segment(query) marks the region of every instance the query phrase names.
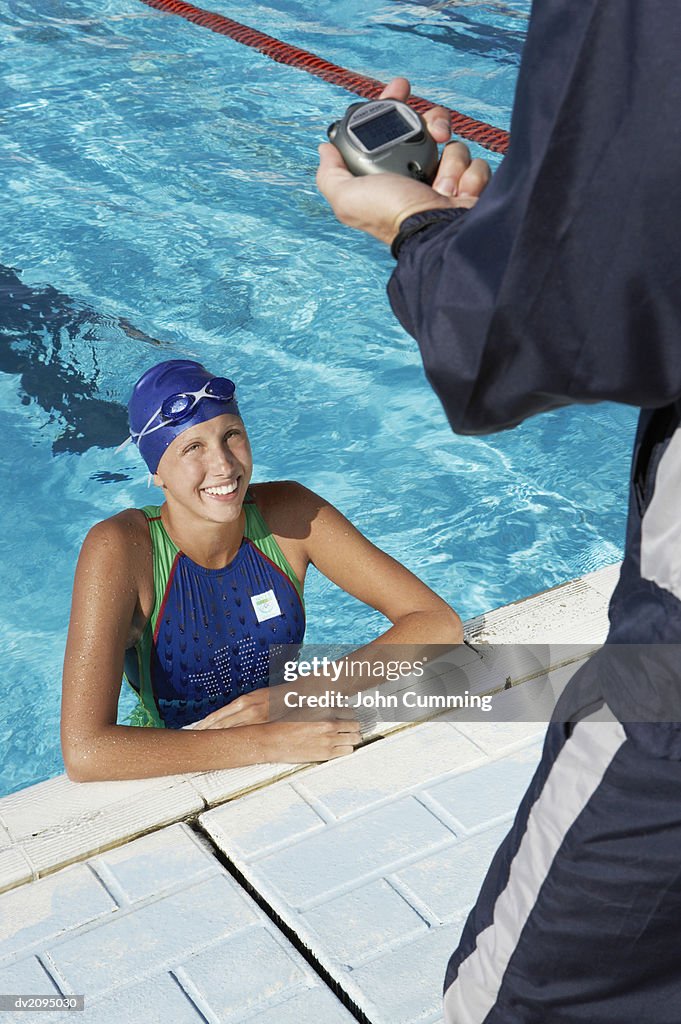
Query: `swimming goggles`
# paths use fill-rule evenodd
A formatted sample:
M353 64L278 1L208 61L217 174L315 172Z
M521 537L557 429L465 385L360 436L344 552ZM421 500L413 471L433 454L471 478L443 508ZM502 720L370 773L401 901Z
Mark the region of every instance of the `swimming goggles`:
M198 392L181 392L167 397L139 432L133 432L116 450L116 454L133 442L138 445L142 438L170 424L177 424L190 416L198 403L204 398L209 398L224 402L228 402L234 399L236 390L235 383L227 378L216 377L208 381ZM160 416L162 421L152 426L155 419Z

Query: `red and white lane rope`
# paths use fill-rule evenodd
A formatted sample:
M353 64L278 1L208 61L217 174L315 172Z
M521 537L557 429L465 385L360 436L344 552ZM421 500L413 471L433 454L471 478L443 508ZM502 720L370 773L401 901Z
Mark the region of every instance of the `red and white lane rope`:
M274 61L304 70L328 82L341 86L365 99L373 99L379 96L385 84L377 80L329 62L310 52L291 45L219 14L204 10L182 0L140 0L155 9L179 16L259 51ZM449 111L453 133L467 140L472 141L493 152L504 153L507 149L509 138L508 132L446 107ZM408 102L411 107L422 114L437 105L429 100L416 96L411 96Z

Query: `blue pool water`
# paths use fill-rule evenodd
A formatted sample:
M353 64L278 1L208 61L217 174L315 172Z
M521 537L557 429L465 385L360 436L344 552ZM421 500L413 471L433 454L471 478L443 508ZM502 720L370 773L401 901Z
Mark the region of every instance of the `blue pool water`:
M352 100L348 93L180 19L154 11L134 0L0 0L0 29L4 52L2 168L0 427L4 444L0 496L4 534L0 612L4 697L0 710L1 794L62 771L58 740L60 673L74 564L89 525L123 508L149 502L144 469L133 450L113 454L127 432L123 407L133 380L153 361L182 355L199 358L239 382L241 406L252 436L257 479L296 478L333 500L370 537L419 574L467 618L610 563L621 555L628 460L635 418L633 410L606 406L560 411L496 437L454 438L424 376L415 344L392 318L384 292L392 260L381 246L338 225L315 190L316 147L327 125ZM506 129L528 10L527 0L446 3L393 0L309 3L275 0L266 5L207 0L207 6L345 66L384 80L396 71L411 76L415 91ZM309 641L362 643L382 628L382 619L313 574L308 585Z

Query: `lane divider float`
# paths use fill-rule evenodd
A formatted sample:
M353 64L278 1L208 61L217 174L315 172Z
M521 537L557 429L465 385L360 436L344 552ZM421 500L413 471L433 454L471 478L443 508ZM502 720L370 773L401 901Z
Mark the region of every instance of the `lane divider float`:
M386 84L375 79L331 63L310 52L291 45L219 14L202 9L182 0L141 0L144 4L161 11L176 15L256 50L273 60L305 71L332 84L338 85L366 99L377 99ZM477 120L450 108L445 108L449 112L452 130L457 136L477 143L491 152L504 153L508 147L509 133L482 121ZM411 107L422 115L438 104L417 96L411 96L408 102Z

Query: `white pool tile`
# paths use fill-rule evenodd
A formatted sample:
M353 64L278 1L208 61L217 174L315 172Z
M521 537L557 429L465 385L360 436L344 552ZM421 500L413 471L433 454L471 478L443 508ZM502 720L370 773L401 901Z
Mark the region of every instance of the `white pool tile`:
M457 768L484 762L485 758L479 747L446 723L429 722L420 726L418 731L409 729L360 749L352 757L325 764L300 776L293 784L300 794L312 797L326 808L330 816L341 818L358 812L388 798L411 788L423 777L439 776ZM413 773L415 761L419 764L418 774Z
M147 904L131 912L118 914L96 930L96 934L89 930L60 943L48 943L45 950L50 966L66 983L70 991L86 992L95 997L142 978L233 933L252 926L258 921L250 901L237 889L229 878L219 875Z
M405 797L337 825L329 826L323 831L257 861L259 883L276 892L292 906L302 909L336 894L339 889L363 883L386 867L430 852L435 848L455 841L455 835L419 802L409 797Z
M305 912L301 916L339 965L353 967L382 950L415 937L427 929L427 923L387 881L379 879Z
M211 829L242 856L252 857L322 829L324 821L317 812L287 781L282 781L275 786L247 795L211 811Z
M182 985L199 1007L215 1020L242 1019L257 1010L284 999L288 993L305 988L306 974L304 963L286 940L280 941L267 929L259 927L235 937L218 943L186 959L174 972Z
M116 910L116 902L86 865L76 865L45 879L23 886L0 895L0 961L11 954L17 954L38 944L42 946L48 941L68 931L99 918L108 917Z
M169 889L185 887L207 876L219 873L221 869L214 857L204 849L185 824L178 824L156 832L91 859L90 865L110 891L114 893L120 904L138 902Z

